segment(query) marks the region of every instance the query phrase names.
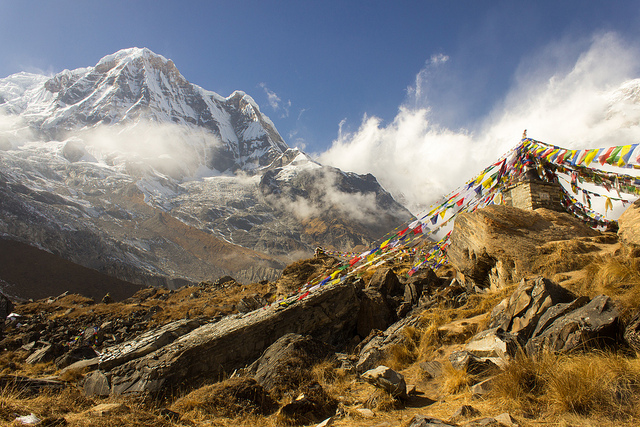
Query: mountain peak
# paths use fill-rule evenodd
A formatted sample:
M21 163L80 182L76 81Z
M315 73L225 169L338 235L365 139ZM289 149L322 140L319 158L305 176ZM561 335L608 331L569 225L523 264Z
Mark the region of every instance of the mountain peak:
M131 48L122 49L112 54L104 56L96 65L96 67L106 64L117 62L121 63L135 60L139 58L148 59L158 59L165 63L171 61L161 55L157 54L145 47L143 48L133 47Z

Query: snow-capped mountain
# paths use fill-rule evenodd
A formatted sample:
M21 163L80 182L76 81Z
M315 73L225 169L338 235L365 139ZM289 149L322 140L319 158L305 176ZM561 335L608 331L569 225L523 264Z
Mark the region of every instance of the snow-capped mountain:
M105 57L92 67L64 71L52 77L21 73L0 80L0 233L9 238L28 242L78 263L139 283L155 284L210 279L226 273L244 281L273 278L284 263L308 253L318 244L344 250L359 244L368 244L410 216L408 212L393 200L371 175L363 176L323 166L296 149L289 148L270 121L250 96L238 90L226 98L187 82L171 61L146 49L131 48Z

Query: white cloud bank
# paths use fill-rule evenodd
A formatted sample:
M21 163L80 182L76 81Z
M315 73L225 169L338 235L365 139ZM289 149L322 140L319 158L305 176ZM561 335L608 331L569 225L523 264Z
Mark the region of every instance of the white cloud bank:
M416 213L466 181L518 143L524 129L528 129L528 136L552 144L569 148L602 147L640 142L640 80L632 80L640 75L640 58L638 47L627 44L615 33L605 33L594 36L585 50L576 52L576 43L559 42L549 46L537 55L528 57L516 74L513 86L501 102L497 105L471 129L450 129L433 122L431 112L439 108L425 103L430 85L437 83L429 80L435 67L447 67L449 62L446 55L434 55L417 76L415 86L408 89L409 97L392 122L384 125L379 118L365 116L358 130L350 133L341 132L330 148L319 156L320 162L358 173L372 173L395 198ZM442 106L451 110L456 106ZM568 58L577 59L567 64Z

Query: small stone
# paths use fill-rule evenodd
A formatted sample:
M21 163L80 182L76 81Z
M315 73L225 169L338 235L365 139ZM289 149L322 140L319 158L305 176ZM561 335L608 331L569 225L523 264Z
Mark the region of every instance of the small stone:
M105 417L114 414L127 412L128 408L124 404L120 403L103 403L105 404L100 404L86 411L86 413L100 417Z
M471 388L472 398L483 398L487 394L488 394L492 387L494 377L485 380L472 386Z
M422 415L415 415L410 421L408 427L454 427L456 424L451 424L439 419L426 416Z
M316 427L328 427L332 425L333 425L334 418L332 417L330 417L317 424Z
M390 368L383 365L381 365L376 368L365 372L362 376L363 379L372 384L389 392L393 397L400 398L407 398L406 384L403 376Z
M357 412L363 417L366 418L373 418L374 416L374 414L372 410L365 408L357 408L356 411Z
M463 427L501 427L500 423L494 418L490 417L486 417L478 419L477 419L464 424Z
M451 420L456 420L464 418L468 418L475 417L480 415L480 412L476 409L470 405L463 405L457 409L453 414L451 417Z
M427 362L422 362L418 365L423 371L425 377L429 379L439 378L442 374L442 364L437 361L425 361Z
M495 417L496 421L508 427L519 427L519 426L513 419L510 415L509 413L503 413Z
M41 421L35 414L31 413L30 415L22 416L17 417L15 420L18 424L27 425L35 425L40 424Z

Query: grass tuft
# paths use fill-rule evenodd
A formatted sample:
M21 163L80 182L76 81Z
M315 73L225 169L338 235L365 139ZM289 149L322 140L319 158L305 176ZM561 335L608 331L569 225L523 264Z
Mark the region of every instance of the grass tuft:
M581 354L559 355L547 353L534 360L521 354L516 357L496 379L492 393L508 409L518 409L527 414L533 415L545 412L556 414L571 413L583 416L602 417L609 419L633 418L640 416L640 360L627 358L619 354L594 352L589 354Z

